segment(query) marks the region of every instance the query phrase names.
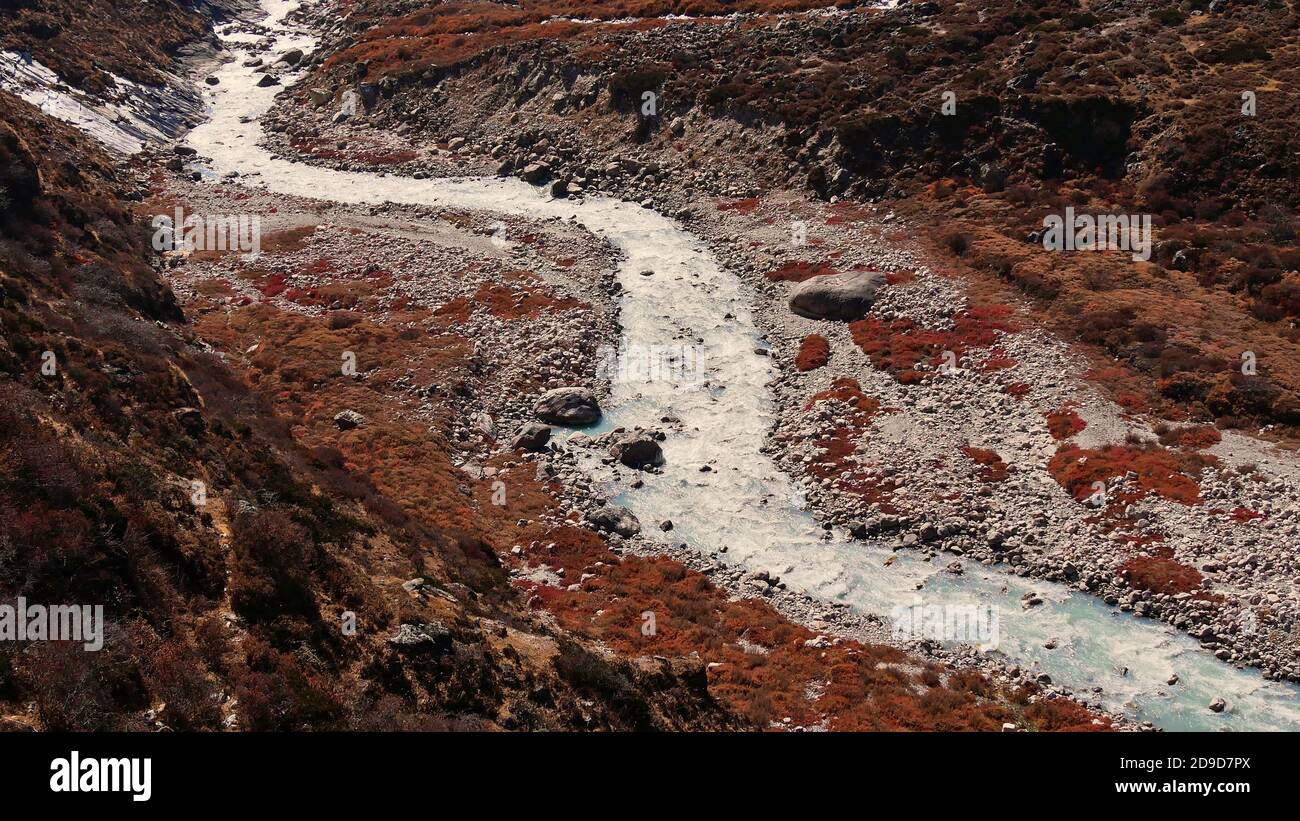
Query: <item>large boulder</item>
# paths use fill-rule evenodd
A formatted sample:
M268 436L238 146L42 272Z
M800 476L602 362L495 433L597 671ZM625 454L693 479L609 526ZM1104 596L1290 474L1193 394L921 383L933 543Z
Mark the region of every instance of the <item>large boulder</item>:
M526 165L521 173L522 178L527 182L534 184L540 184L550 176L551 170L548 164L539 162Z
M553 424L576 426L591 424L600 419L601 411L595 396L590 390L580 387L564 387L548 391L541 396L534 405L534 413L541 421Z
M206 423L200 410L193 407L184 407L173 412L173 416L190 436L197 437L202 435L206 430Z
M512 449L530 452L540 452L545 448L549 441L552 431L550 427L533 422L528 422L521 426L511 442Z
M880 272L868 271L815 276L798 285L792 292L789 299L789 306L792 312L805 318L850 321L863 318L874 303L878 290L885 282L885 276Z
M663 435L638 429L633 431L618 434L614 437L610 447L610 453L622 464L630 468L639 469L661 465L664 461L661 447L658 440Z
M361 83L358 88L363 106L368 110L372 108L377 103L380 93L380 88L377 84L371 83Z
M451 633L441 622L432 621L418 624L402 623L396 633L387 638L387 642L401 652L431 652L439 656L453 648L453 638Z
M639 533L641 529L639 521L630 511L623 507L608 505L587 515L587 520L599 530L608 533L615 533L621 536L630 537Z

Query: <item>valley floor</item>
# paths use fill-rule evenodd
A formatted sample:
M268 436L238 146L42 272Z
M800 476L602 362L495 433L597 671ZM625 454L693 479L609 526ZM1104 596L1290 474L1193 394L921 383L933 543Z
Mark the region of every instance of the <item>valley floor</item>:
M815 203L796 193L704 198L674 178L651 180L652 164L606 184L612 193L639 197L690 226L743 280L756 301L759 326L779 374L773 384L779 412L766 449L798 484L805 504L825 523L920 556L952 575L974 573L995 581L1003 571L1079 589L1129 613L1161 619L1192 635L1222 661L1260 667L1268 677L1295 679L1295 572L1285 545L1300 498L1292 453L1248 437L1193 425L1168 425L1125 409L1086 378L1101 364L1036 327L1032 307L1008 293L970 283L930 248L920 216L846 202ZM502 446L530 417L531 396L550 388L580 383L608 395L608 373L596 372L598 352L618 343L615 253L576 226L508 224L498 214L420 214L389 205L320 221L295 255L270 270L239 271L240 288L200 267L196 281L177 280L182 291L236 306L269 300L292 314L345 309L379 311L385 324L423 327L474 351L472 390L460 390L443 423L470 476L490 486ZM368 128L363 117L313 127L311 141L285 140L284 122L321 119L286 96L271 117L268 144L295 161L346 169L392 171L395 160L416 178L487 172L494 162L461 137L414 153L410 141ZM741 594L768 597L800 621L831 634L887 641L891 622L878 612L864 621L777 582L796 567L745 567L662 540L637 537L636 552L675 554ZM856 270L884 270L890 279L870 317L852 324L807 320L791 314L784 302L792 286L817 275ZM636 470L594 483L562 447L538 475L561 478L572 518L622 492L635 493ZM955 663L989 670L1009 685L1051 683L1039 660L1070 649L1071 637L1051 637L1014 666L959 650ZM502 545L507 561L520 560L521 583L544 591L575 587L529 551L546 544L546 537ZM952 653L902 635L907 646L953 661ZM507 253L491 235L529 237ZM419 395L420 374L410 372L402 388ZM1171 660L1166 688L1178 687L1179 671ZM1081 697L1105 703L1100 685ZM379 449L366 447L368 468Z
M555 118L528 106L473 132L479 95L448 116L466 127L429 136L361 110L335 117L336 101L284 49L329 27L332 4L294 4L267 0L277 16L222 25L226 65L283 78L288 88L263 120L267 150L299 165L414 180L519 175L559 203L617 197L672 218L736 281L736 314L754 325L751 373L770 375L766 385L709 384L709 359L698 362L723 419L731 396L753 396L769 425L757 450L689 464L694 476L770 458L782 482L746 498L809 526L806 553L782 552L763 541L778 536L718 523L695 543L686 536L709 481L683 478L683 466L629 464L619 430L553 431L536 443L537 397L555 388L584 387L610 410L651 401L609 357L665 342L636 334L652 325L630 293L628 275L677 295L664 267L629 273L617 244L577 219L476 208L333 200L325 173L318 197L280 194L191 150L147 149L127 165L144 197L136 214L259 215L260 254L200 250L163 254L164 273L197 337L282 418L294 442L343 475L362 476L404 516L481 541L530 615L635 667L650 690L657 678L719 705L746 726L803 730L932 729L1255 728L1299 719L1300 627L1300 561L1300 459L1287 441L1189 421L1169 422L1115 389L1114 363L1095 349L1064 341L1040 307L997 278L976 276L946 249L941 211L929 197L870 202L810 199L806 192L746 178L727 160L683 174L674 157L534 139ZM867 316L846 322L803 318L789 309L791 291L811 279L855 272L882 272L885 282ZM899 602L950 607L973 592L1002 609L1003 646L900 629ZM680 125L678 154L762 150L761 140L693 122ZM682 303L651 303L684 351L708 348ZM637 436L678 454L696 430L667 412ZM544 667L557 651L538 633L510 632L510 647ZM634 532L599 517L613 506L657 511ZM378 563L373 582L418 597L421 585ZM679 483L680 514L665 515L656 495L666 476ZM536 169L554 156L587 174ZM225 72L209 94L237 93ZM594 122L590 137L610 135L610 123Z

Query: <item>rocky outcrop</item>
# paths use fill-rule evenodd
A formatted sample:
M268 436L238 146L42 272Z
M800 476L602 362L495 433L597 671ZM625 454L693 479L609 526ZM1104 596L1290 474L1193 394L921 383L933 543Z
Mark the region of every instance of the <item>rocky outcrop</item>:
M341 411L334 416L333 420L338 429L342 431L350 430L361 426L365 421L365 417L361 414L349 409Z

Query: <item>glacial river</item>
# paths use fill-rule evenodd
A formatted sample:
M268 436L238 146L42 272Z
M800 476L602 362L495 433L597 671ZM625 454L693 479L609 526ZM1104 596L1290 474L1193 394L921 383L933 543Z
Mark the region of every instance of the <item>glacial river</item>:
M970 562L960 577L905 551L897 553L834 533L830 542L798 500L797 487L760 449L776 413L768 382L776 375L768 357L753 355L761 340L750 310L751 295L702 243L675 221L652 210L614 199L552 200L544 190L513 179L480 178L429 180L330 170L274 158L259 146L261 117L282 87L257 88L254 70L241 67L243 57L218 69L219 85L206 90L211 118L190 134L187 143L211 160L215 174L238 171L244 184L288 194L355 204L399 203L476 209L530 217L574 219L621 250L623 345L678 345L696 339L710 384L707 389L687 390L671 382L615 383L604 426L654 426L664 414L679 417L683 430L664 442L665 465L661 474L644 476L645 486L618 497L653 532L655 523L670 518L675 524L672 538L708 554L727 546L727 558L750 569L775 571L793 589L879 615L917 603L993 607L998 615L998 651L1074 690L1104 689L1098 699L1108 708L1171 730L1300 730L1300 690L1220 662L1185 635L1160 622L1135 617L1062 585L1026 579ZM283 22L297 0L262 0L278 38L273 52L315 47L313 35ZM1019 600L1029 590L1044 598L1043 605L1025 610ZM1228 711L1216 715L1206 707L1217 696L1228 701ZM232 48L251 39L245 35L229 38ZM1048 639L1057 639L1056 650L1043 648ZM1173 672L1181 679L1175 686L1166 683Z

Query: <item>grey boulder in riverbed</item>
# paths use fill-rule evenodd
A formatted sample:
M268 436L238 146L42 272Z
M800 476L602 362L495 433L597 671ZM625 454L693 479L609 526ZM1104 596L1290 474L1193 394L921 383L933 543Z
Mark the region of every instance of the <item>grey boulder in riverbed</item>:
M662 433L641 430L619 433L614 437L610 447L610 453L623 465L636 469L642 469L663 464L664 459L659 441L664 437Z
M881 272L867 271L814 276L795 287L789 298L789 306L792 312L805 318L850 321L862 318L873 305L879 288L885 284L885 276Z
M592 424L600 418L601 410L594 394L589 389L578 387L564 387L548 391L541 396L534 405L534 413L541 421L553 424L574 426Z
M626 537L630 537L639 533L641 529L640 521L629 511L625 508L611 505L607 505L597 510L587 514L587 520L599 530L604 532L613 533Z

